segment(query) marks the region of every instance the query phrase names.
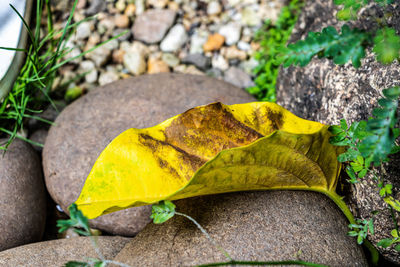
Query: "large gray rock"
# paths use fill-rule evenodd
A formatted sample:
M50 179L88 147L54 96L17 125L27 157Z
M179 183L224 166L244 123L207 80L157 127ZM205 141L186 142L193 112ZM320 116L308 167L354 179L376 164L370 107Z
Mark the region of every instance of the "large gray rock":
M168 30L172 25L175 19L176 13L175 11L166 9L165 10L159 9L152 9L154 10L149 10L138 16L135 20L132 30L135 39L143 41L147 43L156 43L160 42Z
M46 217L46 198L43 179L39 159L36 153L30 145L20 140L14 140L5 154L1 151L0 160L0 227L1 231L0 238L0 251L25 244L38 241L41 239L44 229ZM1 143L5 142L5 139L0 139Z
M242 90L224 82L203 76L172 74L156 74L127 79L98 88L74 102L63 111L52 126L47 137L43 153L43 163L46 185L51 196L64 210L77 199L85 181L95 161L104 148L120 133L130 128L144 128L152 126L196 106L218 101L228 104L251 102L255 99ZM149 221L150 207L139 207L105 215L92 221L92 226L111 233L126 236L132 236L142 229Z
M87 261L88 258L99 258L95 251L90 237L74 237L74 238L54 240L26 245L0 252L0 266L7 267L13 267L17 266L21 267L36 266L50 267L57 266L64 266L69 261ZM121 250L130 239L122 237L101 236L96 238L98 246L105 259L110 260Z
M220 245L236 260L270 261L275 260L294 260L298 258L307 261L334 266L368 266L362 250L351 237L347 236L347 221L332 201L322 194L310 192L271 191L269 192L244 192L193 198L175 202L177 211L187 214L197 220ZM113 259L134 266L191 266L227 260L219 250L215 248L192 222L176 214L172 219L161 225L150 224L140 233Z
M321 122L327 124L337 124L342 117L350 122L368 118L372 113L372 109L378 105L377 100L381 97L383 89L400 84L400 66L398 62L388 65L383 65L377 62L369 50L367 56L362 62L362 66L356 70L350 63L340 67L325 59L313 59L310 64L303 68L297 67L281 68L277 82L277 103L283 106L300 117ZM373 210L381 211L374 218L376 233L368 238L375 244L381 239L390 237L390 232L394 227L392 219L386 205L378 194L379 190L373 180L369 177L356 185L352 185L348 196L350 200L350 206L355 207L353 212L357 217L369 219ZM319 31L323 28L332 25L339 29L344 22L338 22L335 16L338 9L331 1L316 0L307 2L294 29L290 42L305 38L309 31ZM393 192L396 199L400 199L400 155L396 154L389 165L384 166L388 174L379 173L385 178L385 182L392 184L394 188ZM351 23L368 30L376 26L372 17L378 17L383 15L383 11L376 6L372 6L361 12L361 20ZM388 13L392 14L389 23L400 33L400 8L389 7ZM399 253L391 249L377 248L389 259L400 264Z

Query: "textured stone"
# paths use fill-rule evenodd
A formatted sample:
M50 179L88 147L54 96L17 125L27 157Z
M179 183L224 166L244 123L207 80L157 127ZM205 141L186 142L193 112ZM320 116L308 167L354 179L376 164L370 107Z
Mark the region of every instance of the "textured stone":
M20 140L16 139L9 147L6 153L0 156L0 227L1 231L0 240L0 251L40 240L43 234L46 217L46 197L39 159L36 153L30 145ZM1 143L5 142L5 139L0 139Z
M141 51L132 49L123 55L123 63L126 68L133 74L135 75L139 75L145 72L146 70L146 65L145 56Z
M207 8L207 14L210 15L215 15L219 14L222 10L221 3L220 5L219 1L212 1L208 3Z
M84 60L86 61L82 61L78 70L79 75L80 74L84 74L85 72L85 81L88 83L92 83L96 82L98 77L98 73L93 62L89 60Z
M178 56L177 58L174 54L170 53L164 53L162 56L162 60L166 63L167 63L168 66L173 67L177 67L175 66L179 65L179 61L180 63Z
M199 53L203 53L203 45L207 42L208 38L208 34L209 35L207 31L196 30L194 34L191 36L190 43L190 53L193 54Z
M114 71L106 71L102 73L101 73L98 81L100 86L105 85L118 80L119 78L118 74Z
M171 10L162 10L156 9L147 11L140 15L136 18L132 29L135 39L143 41L147 43L155 43L160 42L168 30L172 25L175 19L176 12Z
M190 54L186 56L186 57L182 59L182 63L187 64L192 64L199 68L200 69L204 70L208 69L211 65L211 59L201 54L197 54Z
M102 67L108 61L111 56L111 51L108 47L103 45L97 48L86 55L86 58L90 59L95 63L96 67Z
M194 218L230 255L234 259L238 260L269 261L286 260L299 258L303 260L333 266L368 266L362 250L353 238L346 235L348 229L346 220L334 203L325 196L321 194L310 192L272 191L268 192L244 192L186 199L175 202L178 211ZM227 261L223 254L213 246L194 224L184 217L177 215L162 225L150 224L123 249L114 259L132 266L192 266L214 262Z
M224 82L209 78L189 75L169 74L156 74L137 77L116 82L93 90L70 105L62 112L49 132L43 152L43 166L47 188L52 197L64 210L77 199L85 180L95 161L101 152L118 134L132 127L141 128L153 126L192 107L218 101L228 104L248 102L256 100L244 91ZM111 233L122 235L134 235L147 223L150 212L149 208L135 208L106 215L92 221L92 226Z
M175 52L179 49L184 45L188 38L186 31L183 25L182 24L178 24L171 28L171 29L163 40L160 45L160 49L165 52Z
M46 137L47 137L48 131L49 130L43 129L39 129L30 134L29 139L34 142L38 143L42 145L44 145ZM43 148L42 147L42 146L33 145L33 147L36 151L41 152Z
M94 28L93 23L86 21L87 22L83 22L77 26L76 33L76 38L79 40L85 39L89 37Z
M224 25L220 28L218 32L223 36L225 37L225 41L227 45L233 45L237 43L240 39L241 33L241 25L238 23L231 22L226 25Z
M91 241L89 237L74 237L74 238L54 240L26 245L0 252L0 266L64 266L69 261L87 261L87 258L99 258L95 251ZM104 257L109 260L113 258L125 245L131 239L115 236L116 237L106 236L99 236L97 240L98 245Z
M250 76L244 71L239 68L235 67L230 67L224 74L224 80L238 87L242 88L246 88L251 86L255 86Z
M225 69L226 71L229 67L229 64L225 58L220 54L215 54L212 59L212 66L213 68L217 68L224 71Z
M102 0L94 0L90 1L90 6L86 10L86 14L90 16L94 15L106 9L106 2ZM62 1L65 2L67 1Z
M350 63L339 67L329 60L315 58L305 68L291 67L280 70L277 82L277 102L297 115L303 118L319 121L328 124L338 124L340 119L344 118L351 122L368 118L371 114L373 108L378 106L377 99L381 98L381 91L386 88L400 84L400 64L396 62L389 65L383 65L377 62L369 50L366 58L362 60L362 66L356 70ZM357 217L369 219L373 210L381 211L374 218L375 234L368 238L375 244L383 238L388 238L393 227L391 215L379 194L379 190L373 180L369 177L350 187L348 197L351 203L350 207L355 207L353 212ZM316 0L318 1L308 1L294 29L290 42L304 38L309 31L319 31L330 24L339 29L343 23L338 21L335 16L338 7L329 1ZM400 171L400 154L392 155L392 160L389 164L385 164L386 174L381 174L378 169L378 175L385 177L385 183L393 184L393 195L396 199L400 199L400 180L398 179ZM376 17L383 16L383 10L374 5L362 11L359 22L350 22L364 29L372 29L376 26L371 16ZM389 6L388 12L394 15L387 21L400 33L400 9ZM400 264L399 253L391 249L378 248L383 255L396 263Z

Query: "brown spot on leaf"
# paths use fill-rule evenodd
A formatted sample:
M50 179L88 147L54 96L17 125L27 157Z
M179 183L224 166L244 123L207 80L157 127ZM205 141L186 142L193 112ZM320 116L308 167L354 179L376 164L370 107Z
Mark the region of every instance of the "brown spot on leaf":
M180 177L179 176L178 172L166 161L162 159L161 150L163 146L167 146L177 151L180 159L192 168L193 172L197 171L206 161L195 155L190 154L178 147L169 143L164 141L158 140L148 135L144 134L139 134L139 142L143 145L151 149L157 159L159 166L164 169L168 169L168 171L176 177ZM187 175L186 179L190 179L192 174Z
M275 130L277 130L281 128L283 124L283 117L282 113L273 111L271 109L267 108L266 116L267 116L271 123L272 131Z
M241 122L235 119L233 116L220 102L208 105L201 108L192 109L187 111L173 121L170 126L165 129L165 133L167 141L172 144L179 147L192 154L198 153L200 151L205 152L201 155L206 159L214 156L219 152L223 150L248 144L253 142L259 138L264 136L260 133Z

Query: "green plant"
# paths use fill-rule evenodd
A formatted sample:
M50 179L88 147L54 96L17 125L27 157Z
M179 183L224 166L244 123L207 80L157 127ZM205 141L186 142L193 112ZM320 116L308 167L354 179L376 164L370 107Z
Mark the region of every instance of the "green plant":
M99 259L93 258L88 258L87 261L70 261L65 264L65 267L104 267L108 265L108 264L112 264L123 267L129 267L128 265L118 262L111 260L105 259L98 246L97 241L95 236L93 236L89 226L88 220L77 207L76 204L71 204L68 209L70 215L70 219L66 220L57 220L57 227L59 227L59 234L69 229L73 229L73 231L80 235L87 236L89 237L95 250L97 255L98 255Z
M338 161L349 163L346 168L350 183L357 183L369 173L371 173L383 199L387 204L392 216L395 229L392 232L392 239L385 239L378 243L379 246L386 247L398 242L398 235L399 229L394 212L400 210L400 202L392 197L392 185L384 183L384 179L378 176L376 169L379 165L383 169L383 163L389 161L389 155L400 151L399 147L396 142L396 138L400 135L400 130L396 128L398 103L400 92L399 86L382 90L384 97L378 100L380 108L375 108L372 113L374 117L364 121L353 122L349 128L346 120L341 120L340 125L330 127L331 131L335 136L330 139L331 143L337 146L343 146L347 148L346 152L338 156ZM340 34L331 26L323 28L321 32L310 32L305 39L289 45L281 51L279 57L283 62L284 66L296 65L305 66L316 56L332 59L334 63L341 65L351 61L355 68L361 67L361 59L365 57L365 50L372 45L377 61L387 64L399 59L400 47L400 38L393 29L388 26L386 21L389 15L385 13L384 22L378 21L379 27L376 31L366 32L356 28L351 29L348 25L344 24ZM343 5L343 9L337 13L337 17L343 20L356 19L360 9L368 4L370 0L334 0L335 4ZM368 233L374 234L372 218L368 220L358 220L356 224L350 224L351 230L349 234L358 238L358 243L363 243ZM385 8L393 1L375 0ZM396 246L395 250L400 250L400 246Z
M349 228L354 231L349 231L348 234L350 236L357 236L357 242L358 244L362 244L367 237L369 231L373 236L374 232L374 229L373 218L372 218L368 220L362 220L358 219L356 220L357 224L349 224Z
M278 57L283 63L285 67L292 65L306 66L314 56L323 57L333 59L335 64L343 65L349 61L357 68L361 66L360 60L365 57L365 51L369 46L373 45L373 51L378 61L384 64L388 64L399 58L400 48L400 38L396 33L394 29L385 24L380 23L380 28L372 32L366 32L357 28L351 28L347 24L343 24L340 35L332 25L322 29L321 32L310 32L305 40L301 40L293 44L289 44L286 48L282 48ZM342 5L345 7L337 13L337 17L343 20L356 19L358 10L370 2L369 0L334 0L335 4ZM385 6L393 2L393 1L374 0ZM385 16L391 16L386 13Z
M346 146L348 147L346 152L338 156L339 162L348 162L349 164L346 168L350 183L358 183L360 179L364 178L368 172L372 172L374 179L377 183L380 195L388 205L392 215L395 228L391 233L398 233L398 227L397 222L394 216L394 210L400 211L400 202L392 197L392 184L384 184L383 178L378 178L377 172L373 168L389 161L389 155L399 152L399 146L395 143L396 139L399 135L399 128L396 128L398 101L400 94L400 87L394 87L383 90L384 97L377 102L382 106L373 110L374 118L371 118L367 121L363 121L355 122L348 128L346 120L341 120L341 125L330 127L331 132L336 135L330 139L331 143L338 146ZM363 227L350 227L356 230L350 232L353 237L358 230L358 241L362 240L366 238L367 232L364 225ZM394 237L392 243L388 242L379 242L378 245L384 247L383 245L389 246L397 242L398 238ZM400 246L395 246L396 250L400 251ZM371 230L370 234L375 234Z
M399 231L395 229L394 228L391 232L392 238L388 238L382 239L379 243L378 241L378 246L385 248L389 247L396 243L400 243ZM400 251L400 244L397 244L395 247L396 250L399 251Z
M285 46L289 38L303 4L303 0L291 0L288 6L283 7L278 19L274 25L269 19L264 24L262 28L255 33L255 40L260 42L260 50L254 54L254 58L258 61L258 65L253 70L253 72L256 77L254 80L255 86L245 89L261 101L276 101L276 81L281 63L277 58L277 56L281 48Z
M24 137L24 125L27 119L32 118L48 123L50 122L37 116L46 104L50 103L56 108L49 94L55 77L59 68L67 63L88 53L110 41L126 33L126 31L74 57L64 59L67 54L70 53L73 48L66 47L66 42L76 27L81 23L92 18L88 18L78 22L72 23L73 16L78 0L75 0L64 29L59 32L53 28L52 12L50 6L50 0L37 0L36 5L36 21L32 30L28 24L17 10L11 4L10 6L18 15L22 21L28 32L30 44L28 49L20 49L0 47L0 49L14 50L18 53L26 53L26 61L21 70L11 90L4 99L0 100L0 132L8 136L8 140L4 144L0 144L0 150L6 150L7 148L16 137L38 146L43 146L41 144L34 142ZM43 37L40 36L40 24L43 14L44 7L47 12L47 17L48 33ZM75 96L77 92L69 92L68 97Z
M338 33L335 28L330 26L325 28L320 32L309 32L307 38L304 40L299 41L293 44L289 44L285 52L282 48L283 55L281 59L284 63L284 68L293 65L306 66L315 55L332 59L335 64L344 64L350 60L355 67L359 67L361 64L360 60L365 57L364 44L369 40L369 35L362 31L356 28L351 29L346 23L341 30L341 34Z

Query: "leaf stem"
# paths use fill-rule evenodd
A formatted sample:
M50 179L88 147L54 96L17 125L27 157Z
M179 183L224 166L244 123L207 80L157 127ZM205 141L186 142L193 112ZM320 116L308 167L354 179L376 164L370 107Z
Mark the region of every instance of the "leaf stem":
M193 218L188 215L179 212L175 212L176 215L179 215L184 217L188 219L194 223L200 230L209 240L223 255L231 262L235 262L234 261L230 255L214 240L200 224Z
M354 217L352 213L346 204L343 200L343 198L339 196L336 192L326 191L320 191L326 195L335 202L335 203L340 209L344 214L348 220L351 224L356 224L356 222ZM373 265L376 266L378 265L379 256L379 252L377 250L368 240L364 240L363 244L364 244L366 248L370 251L371 255L371 260Z

